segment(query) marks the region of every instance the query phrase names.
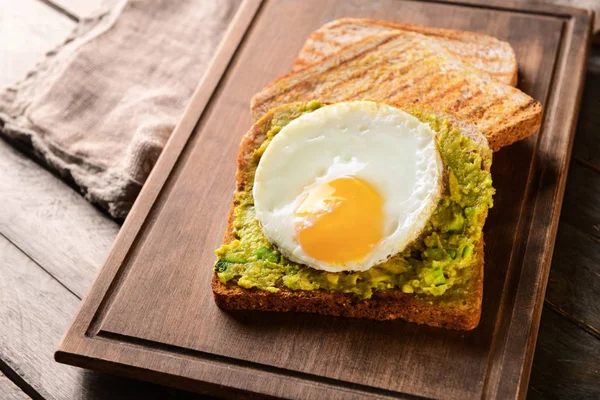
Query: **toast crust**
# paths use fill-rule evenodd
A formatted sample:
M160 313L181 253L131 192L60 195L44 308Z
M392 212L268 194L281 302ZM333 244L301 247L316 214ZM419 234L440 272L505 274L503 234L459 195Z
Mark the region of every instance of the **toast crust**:
M420 324L425 324L436 327L463 330L471 330L477 326L480 319L483 289L484 253L482 240L474 250L477 260L470 291L463 299L471 306L465 309L455 302L449 303L444 296L426 298L404 293L399 289L390 289L374 293L370 299L361 300L351 294L340 292L291 290L283 288L274 293L257 289L245 289L234 283L222 283L215 272L213 272L212 285L215 302L221 309L229 311L246 310L317 313L326 315L383 320L402 319ZM246 188L242 176L251 161L254 150L258 148L266 138L265 127L269 125L276 110L270 111L245 134L241 143L237 162L236 191L242 191ZM485 142L485 138L471 125L448 116L440 116L450 118L450 123L459 127L464 134L479 143ZM233 232L234 210L237 205L235 198L229 210L227 227L222 241L226 245L236 239ZM292 104L279 107L281 109L295 106Z
M451 53L480 71L488 74L499 81L512 86L517 85L518 69L515 53L510 44L490 36L472 32L437 28L432 27L381 20L353 18L343 18L326 23L308 37L291 71L296 72L318 62L325 57L334 53L349 45L374 34L396 30L414 32L438 39L443 46Z
M227 311L246 310L315 313L325 315L382 320L402 319L410 322L442 328L460 330L473 330L479 323L481 306L477 307L479 311L466 312L457 307L444 305L443 303L429 302L415 296L408 295L397 289L393 289L375 293L371 299L361 300L350 294L338 292L333 293L321 290L315 291L294 291L283 289L276 293L252 289L244 289L234 284L223 284L214 273L212 280L212 284L215 301L220 308ZM483 289L483 280L479 276L477 285L479 289L472 297L481 300ZM483 273L483 259L479 270Z

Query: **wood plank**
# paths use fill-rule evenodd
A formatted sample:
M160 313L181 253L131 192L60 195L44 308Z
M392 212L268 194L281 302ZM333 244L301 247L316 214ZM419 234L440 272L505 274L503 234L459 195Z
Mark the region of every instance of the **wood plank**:
M598 297L600 290L600 244L566 222L560 225L557 237L555 253L551 269L546 295L546 301L558 311L582 328L593 334L600 340L600 303Z
M576 140L574 145L573 156L599 171L600 171L600 113L597 112L600 108L600 81L600 45L596 45L592 47L586 77L580 120L578 124ZM600 21L600 14L596 19Z
M26 72L32 69L43 57L45 53L64 41L75 25L73 21L44 4L36 0L0 0L0 55L0 88L10 84L25 77Z
M599 250L600 236L600 174L586 166L574 161L570 169L556 245L545 299L564 314L591 332L596 332L600 336L600 305L598 301L598 293L600 293L600 254Z
M0 317L0 359L33 389L32 396L48 399L80 400L95 399L127 399L133 396L150 399L182 399L193 398L190 393L180 391L142 382L86 371L56 363L52 356L55 347L71 318L78 306L79 299L71 293L4 237L0 235Z
M351 398L408 394L430 397L473 398L511 398L524 396L558 219L578 103L590 16L575 11L575 21L531 13L516 13L426 2L381 0L377 2L337 3L266 1L247 35L244 26L234 28L233 33L200 89L142 192L104 268L55 357L62 361L202 390L213 384L276 396ZM248 102L252 94L291 65L307 34L325 21L348 15L385 18L450 27L454 24L488 32L514 42L523 72L522 87L547 105L543 134L499 152L493 168L499 191L487 230L486 292L482 324L476 331L463 333L434 330L397 321L387 323L298 315L226 314L216 309L209 286L215 247L219 245L229 205L239 139L249 126ZM227 70L227 60L243 37L243 41ZM255 11L256 2L245 2L250 13ZM239 19L247 23L252 16L242 15ZM198 118L196 132L187 140Z
M76 370L56 365L52 358L52 347L61 334L62 329L77 308L78 299L69 292L6 239L0 235L0 309L0 318L3 322L0 326L0 358L25 381L32 385L38 394L44 398L55 399L65 399L79 396L76 389L81 378Z
M119 229L119 225L107 217L59 179L41 167L0 138L0 205L0 232L42 266L78 297L82 297L91 283L97 269L103 261Z
M562 212L561 216L561 220L575 227L595 241L600 241L600 173L594 169L575 160L571 164ZM575 142L579 141L578 137Z
M0 399L7 400L25 400L30 398L17 386L10 380L0 371Z
M575 327L551 309L545 307L543 313L535 354L535 360L532 370L528 397L532 399L600 399L600 340Z

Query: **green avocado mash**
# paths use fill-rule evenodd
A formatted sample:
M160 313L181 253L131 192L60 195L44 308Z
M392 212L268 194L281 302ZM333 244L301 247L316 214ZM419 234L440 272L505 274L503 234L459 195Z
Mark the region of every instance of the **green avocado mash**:
M494 192L490 171L491 154L486 145L478 146L448 123L430 115L412 112L417 118L428 123L437 134L437 141L446 169L447 182L443 196L420 238L409 248L367 271L334 273L316 270L287 260L268 241L263 234L255 214L252 192L254 174L261 156L271 140L287 123L305 113L313 111L323 105L318 102L312 102L281 109L274 113L264 143L254 152L251 164L243 176L244 188L235 195L236 206L234 212L234 235L237 239L217 249L215 270L222 283L233 282L244 288L255 288L275 292L283 288L295 290L317 290L338 291L355 294L359 298L370 298L374 291L399 288L406 293L414 293L424 296L459 295L468 290L466 284L478 259L476 244L481 240L483 226Z

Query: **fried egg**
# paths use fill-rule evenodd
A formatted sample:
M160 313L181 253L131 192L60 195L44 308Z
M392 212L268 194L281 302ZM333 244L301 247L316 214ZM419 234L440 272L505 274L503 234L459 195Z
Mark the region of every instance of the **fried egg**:
M357 101L332 104L303 115L287 124L270 142L260 160L256 171L253 192L256 215L266 238L289 260L320 270L334 272L367 270L403 250L415 241L423 230L440 200L442 191L443 164L436 142L435 133L428 124L395 107L368 101Z

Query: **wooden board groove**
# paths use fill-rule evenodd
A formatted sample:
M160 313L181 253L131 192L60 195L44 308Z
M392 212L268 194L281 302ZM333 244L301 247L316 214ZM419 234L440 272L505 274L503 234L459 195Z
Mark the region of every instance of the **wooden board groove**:
M348 387L352 389L348 392L359 392L366 396L375 396L385 398L396 398L397 392L375 388L350 382L342 382L316 375L288 370L267 365L223 356L170 345L108 332L100 332L96 335L103 339L120 343L125 343L147 349L152 349L172 354L177 354L183 356L210 361L225 366L241 367L261 371L266 373L279 375L291 378L306 380L315 383L334 387L336 390L347 391ZM417 396L410 396L410 398L422 398Z
M289 1L245 1L215 62L162 155L116 241L116 245L55 356L58 361L102 369L197 390L218 387L273 396L315 398L416 396L462 398L517 398L525 395L565 182L587 52L577 45L589 43L591 19L587 13L560 7L517 8L518 14L505 9L412 1L379 0L375 3L323 3L319 9L309 2L295 3L295 15ZM383 323L306 316L261 314L224 315L213 304L209 281L212 249L218 244L233 186L234 159L240 134L250 125L247 104L252 93L284 70L308 33L324 21L345 15L365 15L376 17L388 16L422 18L482 31L488 29L515 42L516 55L523 61L521 86L544 102L548 110L541 133L496 154L493 173L498 185L497 208L493 208L486 231L488 264L483 318L479 329L466 333L448 332L399 322ZM480 27L473 17L493 16L503 22ZM293 14L298 27L290 32L279 20ZM472 13L469 19L442 18L441 9L459 18L465 13ZM512 23L520 24L519 33L501 31ZM450 360L455 364L443 373L439 365ZM437 387L428 383L437 376ZM391 365L387 354L395 354ZM534 34L539 42L528 40ZM356 348L347 346L357 340Z

